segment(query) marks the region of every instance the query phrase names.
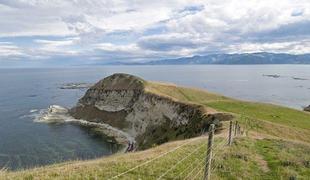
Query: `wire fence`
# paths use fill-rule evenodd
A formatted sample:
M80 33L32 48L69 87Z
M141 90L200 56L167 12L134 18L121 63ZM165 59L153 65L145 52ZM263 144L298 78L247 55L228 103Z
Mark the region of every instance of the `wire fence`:
M191 179L189 180L199 179L210 180L211 174L215 172L219 164L216 163L215 157L220 155L223 150L231 145L234 138L241 135L242 129L237 121L230 121L229 128L226 128L220 133L213 136L215 130L214 125L211 125L209 131L206 133L201 133L200 137L194 138L184 142L173 148L139 164L125 170L111 177L110 179L184 179Z

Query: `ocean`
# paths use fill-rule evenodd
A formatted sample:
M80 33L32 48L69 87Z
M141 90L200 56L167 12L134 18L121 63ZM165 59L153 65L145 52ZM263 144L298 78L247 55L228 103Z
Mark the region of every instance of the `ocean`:
M34 121L39 112L47 108L51 105L59 105L70 108L74 106L78 100L85 93L86 89L62 89L63 84L70 83L94 83L103 78L114 73L130 73L141 77L147 80L156 81L172 82L178 85L195 87L222 94L227 96L245 100L272 103L297 109L301 109L305 106L310 105L310 65L180 65L176 66L170 65L163 66L111 66L38 69L0 69L0 168L5 167L13 170L61 162L69 160L88 159L111 155L120 149L106 138L80 126L66 123L62 124L53 124L39 123Z

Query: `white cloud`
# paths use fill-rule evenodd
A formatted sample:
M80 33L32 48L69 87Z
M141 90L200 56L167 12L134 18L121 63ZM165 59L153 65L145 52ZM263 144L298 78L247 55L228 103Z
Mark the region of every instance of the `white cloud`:
M139 47L136 46L136 44L122 45L116 45L109 43L99 43L94 45L95 49L106 51L117 52L117 51L128 52L135 52L139 50L140 50Z
M14 58L24 56L26 55L24 53L23 50L18 47L14 45L9 42L0 42L0 57L16 57Z
M43 0L0 0L0 42L3 37L12 44L0 44L2 55L11 56L26 54L32 57L75 56L80 55L92 57L96 59L111 59L115 57L133 59L150 59L175 57L218 52L246 52L263 51L297 53L309 53L310 33L306 31L310 28L310 1L306 0L203 0L172 0L168 1L162 0L155 1L139 0L117 0L113 1L105 0L55 0L51 1ZM27 43L20 43L19 38L28 37Z
M199 46L204 46L206 43L211 42L211 37L202 37L198 35L187 33L173 33L169 34L157 35L148 36L140 38L139 43L138 41L139 46L145 49L147 49L155 51L168 51L172 50L191 49L196 48Z
M72 45L73 45L79 40L75 38L68 38L70 39L62 40L51 40L37 39L33 41L39 45L39 46L40 47L36 48L36 53L41 55L42 56L64 55L78 55L79 53L79 52L73 49ZM31 50L32 54L35 55L35 51L34 53L32 48Z
M241 53L248 52L246 53L257 52L263 52L263 51L267 52L282 53L284 52L294 54L300 54L309 53L310 51L310 40L305 40L301 41L295 41L285 42L265 43L243 43L229 46L225 49L229 52L234 52Z

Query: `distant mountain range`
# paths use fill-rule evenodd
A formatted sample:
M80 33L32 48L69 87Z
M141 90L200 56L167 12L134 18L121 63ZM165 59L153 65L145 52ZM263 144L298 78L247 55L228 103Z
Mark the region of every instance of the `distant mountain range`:
M259 53L255 53L233 54L213 54L201 56L185 57L183 58L171 59L152 61L140 63L122 63L120 64L133 65L175 65L198 64L310 64L310 54L306 54L296 55L281 53L273 53L261 52Z

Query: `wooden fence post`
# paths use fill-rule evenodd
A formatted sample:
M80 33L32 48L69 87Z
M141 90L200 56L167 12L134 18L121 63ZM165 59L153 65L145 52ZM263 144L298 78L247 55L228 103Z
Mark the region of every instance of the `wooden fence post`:
M229 134L228 145L231 146L232 145L233 137L232 135L233 123L234 122L230 121Z
M234 136L237 136L238 125L238 121L235 121L234 132Z
M213 124L211 124L209 130L208 145L206 161L205 171L204 176L204 180L210 180L211 172L212 155L213 140L214 134L215 125Z

